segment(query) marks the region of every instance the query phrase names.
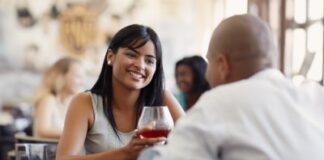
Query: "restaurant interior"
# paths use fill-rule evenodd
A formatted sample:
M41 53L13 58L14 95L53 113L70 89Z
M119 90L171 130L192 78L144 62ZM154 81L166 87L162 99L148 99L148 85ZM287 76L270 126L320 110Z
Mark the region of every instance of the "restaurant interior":
M311 80L323 85L324 71L324 47L324 2L320 0L0 0L0 148L0 159L16 159L22 143L37 143L56 144L57 140L46 138L38 138L33 134L34 112L33 98L46 70L62 57L72 57L81 62L84 70L84 82L81 87L83 91L90 89L97 79L100 72L107 48L114 34L121 28L131 24L144 24L154 29L160 37L163 51L163 62L166 84L165 88L175 94L178 90L174 76L175 63L180 59L187 56L198 55L206 58L209 42L214 29L223 19L234 15L248 13L259 17L268 23L271 29L279 55L277 61L276 67L297 85L306 80ZM39 147L48 152L56 148L51 145ZM43 159L53 159L56 153L48 153Z

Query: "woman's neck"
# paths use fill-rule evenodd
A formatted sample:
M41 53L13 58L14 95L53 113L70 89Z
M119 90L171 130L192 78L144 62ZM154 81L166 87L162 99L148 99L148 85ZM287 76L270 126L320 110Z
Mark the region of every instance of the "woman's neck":
M117 109L118 110L123 110L134 111L136 108L137 102L140 94L140 90L132 90L121 85L114 84L113 87L113 107Z

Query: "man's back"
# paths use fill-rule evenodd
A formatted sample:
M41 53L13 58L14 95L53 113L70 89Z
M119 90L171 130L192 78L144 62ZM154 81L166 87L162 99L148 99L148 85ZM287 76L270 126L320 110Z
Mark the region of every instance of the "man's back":
M203 95L186 116L178 121L174 130L169 136L168 143L165 147L160 147L156 153L154 149L143 154L143 159L153 159L147 156L161 154L153 160L261 160L324 160L324 88L317 86L309 88L296 87L277 70L273 69L276 65L277 51L273 42L271 31L266 23L253 15L246 14L244 15L237 15L224 19L214 30L207 52L208 66L206 74L206 78L213 89Z
M197 109L193 109L186 119L179 122L174 134L169 138L170 146L177 148L183 148L182 141L193 135L201 135L193 140L192 145L187 147L189 152L193 148L201 148L202 153L187 153L188 159L214 159L216 158L229 160L238 159L242 160L265 159L295 160L318 159L324 159L324 129L318 124L323 124L323 117L321 120L316 117L313 109L320 111L320 106L312 106L315 102L319 103L321 100L319 95L309 96L305 91L294 86L291 82L287 80L277 70L268 70L260 72L248 79L239 82L218 87L204 95L196 105ZM183 138L177 136L177 132L182 132ZM202 142L207 144L198 146ZM181 155L178 159L185 159Z

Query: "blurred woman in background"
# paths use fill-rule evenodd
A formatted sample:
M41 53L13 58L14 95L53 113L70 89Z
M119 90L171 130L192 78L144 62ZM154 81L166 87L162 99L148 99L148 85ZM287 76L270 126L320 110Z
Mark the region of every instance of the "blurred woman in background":
M44 75L40 86L36 94L34 101L35 110L34 114L33 129L33 134L35 137L46 138L53 138L58 139L63 131L64 122L67 109L72 97L81 90L81 86L83 85L83 72L80 61L70 58L62 58L49 68Z
M180 60L176 63L175 73L176 81L178 87L180 91L179 93L176 93L176 97L183 108L185 110L187 110L191 108L194 103L198 100L202 93L206 91L210 88L208 83L205 78L205 74L207 66L206 62L202 57L198 56L192 56L190 57L186 57Z

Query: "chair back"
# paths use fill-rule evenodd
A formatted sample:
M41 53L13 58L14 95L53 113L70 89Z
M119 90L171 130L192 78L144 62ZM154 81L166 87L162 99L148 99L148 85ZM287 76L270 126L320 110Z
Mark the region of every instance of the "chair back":
M57 148L58 140L54 139L49 139L41 138L26 136L15 136L16 141L15 146L15 154L16 160L55 160L56 148Z

